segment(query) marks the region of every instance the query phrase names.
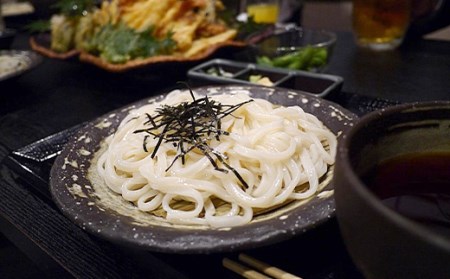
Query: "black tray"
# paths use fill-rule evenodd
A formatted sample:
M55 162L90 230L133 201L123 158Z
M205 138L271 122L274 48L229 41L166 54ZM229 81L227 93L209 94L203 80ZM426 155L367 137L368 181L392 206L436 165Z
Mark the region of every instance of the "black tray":
M197 66L188 71L188 77L191 82L225 84L261 85L250 81L252 76L266 77L273 83L271 86L291 89L319 97L323 97L329 94L340 90L343 82L343 78L338 76L326 74L278 68L260 66L256 64L239 62L223 59L213 59Z

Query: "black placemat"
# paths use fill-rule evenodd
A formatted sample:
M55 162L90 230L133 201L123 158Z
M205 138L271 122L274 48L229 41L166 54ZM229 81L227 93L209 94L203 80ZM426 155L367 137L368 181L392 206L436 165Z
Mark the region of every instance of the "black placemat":
M14 151L5 159L5 163L10 167L36 192L47 199L51 201L51 198L49 190L49 174L54 160L61 151L66 143L75 133L79 129L86 123L82 123L32 143L26 146Z
M307 278L327 279L352 278L358 279L362 278L353 265L340 239L338 227L336 220L332 220L308 235L275 245L251 251L255 256L268 261L275 261L274 264L284 265L295 272L299 272ZM71 137L84 123L78 125L47 137L12 152L6 159L6 163L29 187L33 191L40 195L50 206L54 206L49 189L49 174L54 160ZM167 264L166 268L158 269L158 273L162 271L168 272L169 276L162 276L170 279L174 273L180 272L189 278L195 278L204 274L195 266L200 258L209 268L209 272L218 272L222 274L217 278L238 278L220 266L221 259L225 255L199 255L192 257L178 255L151 253L145 253L133 258L138 259L150 258L157 262ZM339 92L328 98L360 116L372 111L397 104L398 102ZM321 265L316 266L311 262L302 267L298 267L297 262L287 259L280 262L276 262L278 258L273 256L275 252L283 256L291 246L299 246L318 254L311 260L316 263L321 258ZM322 243L327 242L326 247L317 250L311 246L316 246L318 242ZM138 270L146 267L151 268L148 261L142 264L137 263ZM122 255L128 256L134 255L135 251L128 251ZM302 260L305 263L309 261L311 255ZM324 259L323 249L327 251ZM233 253L230 257L237 257ZM316 240L318 235L321 240ZM80 254L85 253L80 250Z
M328 100L335 102L339 104L345 108L351 111L359 116L362 116L368 113L391 106L400 104L400 102L392 100L388 100L379 98L375 98L368 96L350 93L340 91L327 97Z

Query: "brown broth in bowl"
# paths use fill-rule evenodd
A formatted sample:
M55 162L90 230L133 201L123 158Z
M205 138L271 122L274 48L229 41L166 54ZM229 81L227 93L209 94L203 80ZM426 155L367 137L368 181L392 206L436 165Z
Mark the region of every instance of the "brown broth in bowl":
M446 238L450 238L450 152L425 152L398 156L382 162L373 169L363 176L363 180L377 196L381 198L386 206L391 209L408 218L425 226Z

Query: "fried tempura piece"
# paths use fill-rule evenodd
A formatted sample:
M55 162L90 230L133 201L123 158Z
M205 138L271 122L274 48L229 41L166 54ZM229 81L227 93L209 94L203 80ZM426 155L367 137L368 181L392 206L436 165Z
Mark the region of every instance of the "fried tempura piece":
M151 27L155 27L159 26L161 21L171 8L173 8L178 0L140 0L134 2L130 5L125 6L121 5L121 10L123 14L122 19L128 26L138 31L142 31L146 30Z
M50 19L52 42L51 40L51 49L57 52L62 53L66 52L74 48L74 36L76 29L77 24L77 20L72 19L63 15L55 15Z
M120 21L120 17L121 15L119 7L119 2L118 0L114 0L110 2L108 1L103 1L100 9L95 11L93 16L95 23L96 24L100 26L106 25L106 24L110 23L115 25L116 24Z
M227 31L228 27L221 23L220 22L216 23L210 23L202 22L198 27L196 32L198 37L210 37Z
M211 37L197 39L197 40L193 41L192 46L186 51L183 54L184 57L192 57L199 54L200 53L206 49L216 44L218 44L226 41L231 40L236 36L237 32L236 30L231 29L227 31Z
M182 53L187 51L192 48L194 42L205 37L212 37L228 31L228 28L223 24L217 21L215 11L224 7L221 1L203 0L121 0L119 5L122 12L122 20L130 27L138 31L142 31L152 27L154 30L154 35L159 38L163 38L170 34L177 45L177 51ZM223 35L216 38L224 38L229 39L229 35Z
M191 4L195 1L189 0L184 1L178 1L166 14L157 27L155 31L156 36L163 37L170 32L173 39L177 44L179 51L184 51L190 47L196 35L196 31L205 18L205 14L196 9L197 7Z

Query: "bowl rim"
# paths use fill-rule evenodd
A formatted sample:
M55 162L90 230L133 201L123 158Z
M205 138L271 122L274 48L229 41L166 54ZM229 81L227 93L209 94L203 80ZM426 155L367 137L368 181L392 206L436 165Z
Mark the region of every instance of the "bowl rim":
M259 34L254 34L249 37L250 45L253 47L257 47L263 42L268 39L272 37L291 32L307 32L318 33L326 35L329 38L326 41L314 44L310 44L310 46L315 47L327 47L327 48L332 46L336 43L337 39L337 34L333 31L322 29L309 28L292 24L288 24L284 25L279 25L275 26L272 30L263 36ZM260 38L257 40L251 40L252 36ZM305 47L301 46L297 48Z
M450 253L450 240L418 223L407 218L383 205L378 197L371 191L367 187L356 173L351 165L349 155L350 143L357 133L374 121L383 117L390 116L415 109L421 110L428 109L444 108L450 110L450 101L442 100L437 101L415 102L396 105L369 113L360 118L354 126L345 132L338 147L337 154L339 158L341 166L354 189L374 210L385 217L391 222L411 233L416 237L423 239L428 243L441 249L445 250ZM337 209L337 215L339 215Z
M295 25L294 26L288 25L287 25L280 28L276 28L273 35L279 35L291 32L298 32L307 33L305 32L312 33L323 34L328 37L328 40L318 43L314 44L310 44L311 46L316 47L328 47L334 45L337 40L337 36L336 33L328 30L322 29L309 28Z

